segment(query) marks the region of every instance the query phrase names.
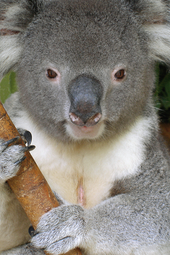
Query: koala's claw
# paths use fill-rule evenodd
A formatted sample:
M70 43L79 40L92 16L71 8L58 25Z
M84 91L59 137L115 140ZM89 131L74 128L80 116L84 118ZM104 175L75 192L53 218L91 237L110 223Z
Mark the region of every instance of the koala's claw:
M18 160L13 164L18 165L23 162L26 158L25 156L19 160Z
M28 230L30 236L32 237L36 234L34 229L33 226L30 226Z
M4 142L3 144L2 142L2 146L7 147L11 144L19 140L20 137L18 136L16 137Z
M23 140L28 146L31 144L32 140L32 135L29 131L19 128L17 129Z
M23 135L26 142L28 146L31 144L32 140L32 135L29 131L25 131Z
M29 151L31 151L35 149L35 146L33 145L25 147L23 149L24 152ZM26 156L24 156L24 157L18 160L13 164L18 165L23 162L26 158Z
M35 149L35 147L36 146L33 145L25 147L25 151L31 151Z

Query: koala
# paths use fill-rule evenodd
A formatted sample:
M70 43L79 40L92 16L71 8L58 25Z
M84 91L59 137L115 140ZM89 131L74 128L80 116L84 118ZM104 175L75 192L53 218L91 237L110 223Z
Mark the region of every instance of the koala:
M25 149L14 143L17 138L6 142L0 138L0 255L43 255L45 250L54 255L66 253L79 246L83 255L170 255L170 157L159 131L159 121L153 98L155 78L155 63L159 61L168 65L170 61L170 1L165 0L24 0L0 0L0 74L1 78L12 69L17 73L18 92L12 95L5 103L5 108L21 134L29 144ZM24 159L24 151L32 149L31 142L32 133L32 143L36 147L31 153L54 193L60 202L60 206L43 215L36 230L29 235L30 222L6 181L16 175L21 163Z

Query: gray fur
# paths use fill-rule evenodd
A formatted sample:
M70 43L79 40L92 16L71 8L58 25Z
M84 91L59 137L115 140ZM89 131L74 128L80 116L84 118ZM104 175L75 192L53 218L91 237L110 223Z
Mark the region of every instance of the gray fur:
M31 244L27 244L25 245L21 246L23 247L18 247L7 251L1 252L1 255L20 255L18 254L31 255L35 254L38 255L44 255L44 251L41 250L37 251L37 249L35 249Z
M9 178L14 177L19 169L19 165L18 163L24 156L24 149L22 146L18 145L7 147L3 140L0 140L0 154L3 155L2 158L0 158L1 163L0 168L0 179L4 181L4 182L8 180ZM10 161L8 160L9 156L9 154L11 159Z
M132 254L139 255L170 255L170 164L169 155L159 135L158 120L152 99L155 77L154 71L155 61L159 60L167 64L170 62L170 30L169 17L170 0L150 0L71 0L21 0L0 0L0 78L11 69L16 70L19 92L9 98L5 105L6 109L16 125L21 130L28 129L33 135L33 140L37 141L35 153L35 159L61 202L61 206L52 210L41 218L35 235L32 239L32 245L26 243L31 240L26 233L30 224L5 182L9 178L15 175L18 170L18 163L23 157L24 153L20 146L13 145L9 148L4 146L4 141L0 139L0 254L5 255L35 255L43 254L42 248L53 254L59 254L64 253L78 246L84 255L128 255ZM95 136L77 137L73 132L75 125L70 123L69 110L72 103L68 93L70 84L80 75L90 75L102 84L102 98L100 103L102 114L103 129ZM90 199L89 192L86 188L87 182L90 188L91 196L97 197L103 187L106 192L101 195L100 201L95 203L87 209L81 205L81 198L87 207ZM112 71L121 68L126 70L126 78L121 81L112 81ZM59 83L50 80L46 77L46 73L49 68L57 70L61 75ZM87 173L92 164L95 178L92 183L90 171L88 177ZM76 186L80 196L75 203L69 194L76 195ZM63 170L67 163L70 167L71 175ZM19 211L23 215L21 227L17 228L20 223ZM112 162L113 172L109 172L110 166L106 158ZM128 151L133 150L133 144L137 150L129 156ZM75 189L68 189L72 179ZM104 164L105 172L96 167ZM116 153L118 150L121 155L121 161ZM128 162L122 170L122 162ZM3 241L3 235L7 236L5 244ZM56 171L59 177L55 183ZM58 168L54 167L58 160ZM93 152L94 158L89 157ZM114 147L119 148L114 152ZM8 230L4 230L4 224Z

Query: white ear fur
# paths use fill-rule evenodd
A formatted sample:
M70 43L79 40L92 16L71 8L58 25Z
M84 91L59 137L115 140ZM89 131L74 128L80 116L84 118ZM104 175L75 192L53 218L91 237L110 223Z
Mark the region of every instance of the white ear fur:
M149 40L150 57L156 61L160 61L168 63L170 63L170 21L169 23L170 17L170 11L169 6L168 6L161 0L148 0L144 3L146 3L145 7L142 13L143 17L143 27L148 36Z
M34 0L30 1L26 0L25 1L11 0L1 0L0 3L0 81L4 75L17 64L21 56L22 50L22 45L21 34L26 28L36 13L36 8L38 8L38 4L40 0Z
M10 29L14 31L15 30L20 31L24 30L21 27L17 26L15 26L15 22L18 16L19 17L23 13L25 12L23 8L17 4L14 4L10 6L5 10L4 16L3 14L4 18L5 19L0 22L0 29L5 27L5 28L10 30Z
M170 63L170 24L157 24L153 25L145 26L145 31L148 33L149 37L149 41L150 55L154 60L163 62Z
M0 21L0 81L3 77L5 73L6 74L18 61L20 57L21 51L22 53L22 48L19 43L19 32L23 31L22 30L21 28L15 26L16 15L20 15L18 14L22 12L21 6L20 8L18 4L13 4L8 7L6 5L2 11L2 18Z

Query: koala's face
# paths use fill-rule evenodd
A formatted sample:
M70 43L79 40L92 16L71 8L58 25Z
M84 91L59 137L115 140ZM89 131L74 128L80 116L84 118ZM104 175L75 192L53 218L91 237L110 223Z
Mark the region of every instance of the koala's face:
M22 99L27 109L35 120L51 135L63 141L73 140L106 138L115 134L117 130L125 127L135 120L137 116L145 110L145 106L151 87L149 83L152 76L152 66L149 62L147 55L147 48L146 39L140 31L137 22L128 8L118 0L111 3L107 1L74 1L50 2L45 8L44 13L40 13L29 26L24 37L24 49L22 59L18 71L18 81Z

